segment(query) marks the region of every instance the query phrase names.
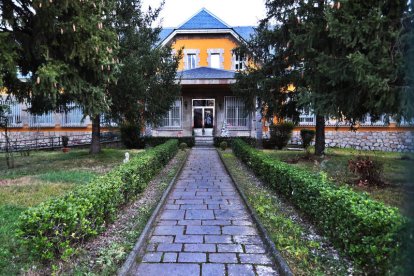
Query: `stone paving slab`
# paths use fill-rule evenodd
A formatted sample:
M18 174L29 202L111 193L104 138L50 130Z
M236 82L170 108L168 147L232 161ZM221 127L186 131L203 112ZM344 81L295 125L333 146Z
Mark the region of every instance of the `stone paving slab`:
M157 222L151 234L144 254L140 263L136 265L130 275L166 275L170 276L189 275L278 275L274 265L255 226L240 197L214 148L196 148L192 149L188 159L175 185L158 217Z

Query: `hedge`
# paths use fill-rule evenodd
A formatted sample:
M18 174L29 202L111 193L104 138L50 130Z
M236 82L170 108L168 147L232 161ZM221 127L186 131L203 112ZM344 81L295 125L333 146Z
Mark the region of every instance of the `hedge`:
M398 257L408 220L401 215L398 209L386 206L382 203L371 199L366 193L358 193L353 191L348 187L339 187L321 175L317 175L274 159L259 151L252 148L240 140L234 140L233 145L233 152L252 169L263 181L283 195L314 222L321 232L330 237L331 241L346 253L361 267L369 273L382 274L391 269L394 263Z
M152 146L152 147L155 146L162 144L171 139L171 137L157 137L149 136L151 137L147 137L143 138L144 140L145 145ZM185 136L183 137L174 137L174 139L178 139L179 143L186 143L188 147L192 148L195 144L195 138L191 136Z
M23 244L27 245L30 251L41 258L48 260L58 257L66 258L74 253L76 245L99 234L105 229L107 224L114 220L119 209L138 194L144 190L150 181L175 155L178 150L178 140L170 140L164 144L148 150L131 159L128 163L123 164L105 175L95 179L86 185L79 186L73 191L62 197L44 202L24 212L19 219L17 234Z
M227 142L228 145L231 146L233 140L238 139L242 140L248 144L252 146L256 146L256 139L251 137L214 137L213 143L215 147L220 147L221 142Z

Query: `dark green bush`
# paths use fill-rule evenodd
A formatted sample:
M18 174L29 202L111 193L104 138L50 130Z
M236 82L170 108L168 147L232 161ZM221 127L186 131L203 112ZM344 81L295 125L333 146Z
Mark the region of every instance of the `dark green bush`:
M294 124L290 122L284 122L279 124L270 126L270 139L278 149L281 149L287 145L292 135L293 130L294 128Z
M301 129L300 134L302 142L302 144L303 148L307 149L310 145L315 136L315 132L314 130L306 129Z
M398 257L407 224L407 220L400 213L398 209L386 206L382 203L373 200L365 193L357 193L347 187L340 187L330 182L322 175L315 175L306 170L298 168L274 159L264 153L252 148L240 140L234 140L233 145L233 152L253 170L263 181L283 195L312 220L317 227L325 234L330 237L332 242L346 253L361 267L369 274L383 274L393 266Z
M62 142L62 146L65 148L68 147L69 139L69 137L65 135L61 137Z
M215 147L220 147L221 142L227 142L228 145L231 146L233 140L236 139L240 139L252 146L256 146L256 139L251 137L214 137L213 140L214 138L213 142Z
M188 148L187 144L183 142L184 143L180 143L179 148L183 151Z
M263 149L274 149L275 147L274 141L273 141L269 139L263 139L262 141L262 145Z
M146 151L103 176L95 179L89 184L79 186L73 191L62 197L44 202L24 212L20 217L17 234L22 242L28 247L33 254L47 260L60 256L64 259L74 253L76 245L90 238L96 236L104 230L107 224L114 220L119 209L121 207L145 189L148 183L178 151L178 140L170 140L164 144Z
M144 148L145 145L143 140L140 136L140 126L136 124L129 123L125 123L120 126L121 141L125 146L125 147L129 149L138 148Z
M226 141L222 141L220 144L221 151L222 149L223 151L227 149L228 145Z
M148 146L154 147L158 145L162 144L171 139L173 138L169 137L154 137L150 136L152 137L146 137L144 138L145 142L145 145ZM195 138L191 136L187 136L189 137L174 137L174 139L178 139L179 143L186 143L188 147L192 148L195 144Z

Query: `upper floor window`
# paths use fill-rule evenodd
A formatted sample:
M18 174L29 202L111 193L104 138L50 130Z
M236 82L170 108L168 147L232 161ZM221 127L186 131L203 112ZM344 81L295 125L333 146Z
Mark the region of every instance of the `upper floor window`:
M195 49L184 49L184 68L187 69L193 69L199 67L199 50Z
M233 56L233 60L234 68L232 68L236 71L244 70L246 67L246 59L244 55L238 54L234 54Z
M224 49L209 49L207 50L208 56L208 66L212 68L221 69L225 68L224 67L223 65L224 59L223 57Z
M192 69L196 67L196 54L188 54L187 57L187 69Z

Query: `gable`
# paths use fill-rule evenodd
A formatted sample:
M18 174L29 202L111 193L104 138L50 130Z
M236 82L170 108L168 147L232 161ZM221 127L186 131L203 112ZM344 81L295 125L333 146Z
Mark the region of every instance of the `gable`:
M203 9L187 21L177 28L178 29L182 30L187 29L226 29L230 28L228 25L203 8Z

